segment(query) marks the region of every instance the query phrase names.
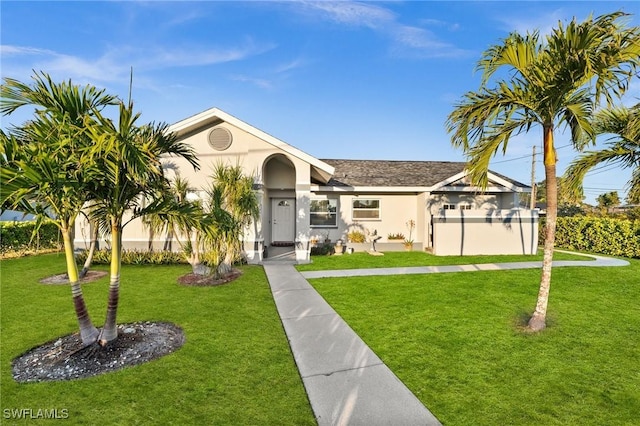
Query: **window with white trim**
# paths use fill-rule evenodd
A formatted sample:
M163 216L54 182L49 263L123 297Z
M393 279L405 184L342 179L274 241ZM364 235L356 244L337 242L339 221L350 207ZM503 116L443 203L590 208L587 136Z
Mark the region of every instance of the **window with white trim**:
M352 219L357 220L380 220L381 216L380 211L380 199L368 199L354 198L352 201Z
M459 209L462 210L471 210L472 208L472 206L468 204L463 204L459 206Z
M456 205L454 204L444 204L443 207L444 210L454 210L456 209Z
M337 227L337 223L338 199L312 199L310 203L310 225L313 227Z

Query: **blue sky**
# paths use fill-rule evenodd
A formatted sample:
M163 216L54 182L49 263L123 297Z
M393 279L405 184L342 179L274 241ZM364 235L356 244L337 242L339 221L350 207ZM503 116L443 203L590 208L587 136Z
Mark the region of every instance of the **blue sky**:
M71 78L74 83L95 85L124 98L128 97L129 73L133 66L133 99L144 121L173 123L215 106L318 158L464 161L463 152L452 148L444 124L455 103L465 92L478 89L480 79L473 69L482 52L515 30L522 32L537 29L545 33L558 23L619 10L633 14L629 25L640 25L640 2L504 2L425 1L335 2L286 1L228 2L207 1L185 2L128 1L42 2L1 1L1 75L29 82L33 69L45 71L58 80ZM530 184L532 146L541 146L541 129L535 129L511 141L507 155L497 155L490 169ZM594 204L596 195L616 189L623 197L630 172L607 166L587 176L585 184L586 201ZM576 154L567 146L569 137L558 132L556 136L559 157L558 170L561 174ZM2 118L2 127L23 122L32 112L27 110ZM640 99L640 83L637 78L624 102L629 105ZM542 180L544 172L539 154L536 169L536 181Z

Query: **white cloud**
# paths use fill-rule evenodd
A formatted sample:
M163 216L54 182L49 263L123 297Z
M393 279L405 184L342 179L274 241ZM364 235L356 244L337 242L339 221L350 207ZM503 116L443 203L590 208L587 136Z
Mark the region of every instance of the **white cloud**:
M181 48L143 48L135 46L112 46L96 58L80 57L35 47L2 45L0 51L3 57L3 70L21 70L40 69L45 70L53 76L59 75L76 80L95 82L106 82L121 81L127 78L132 67L136 70L155 70L176 67L186 67L210 65L243 60L263 53L274 48L274 44L257 44L249 39L242 44L230 47L185 46ZM33 56L37 56L35 62Z
M279 74L288 72L292 70L300 68L306 65L306 61L300 58L298 58L282 64L276 67L274 71Z
M319 12L321 18L342 24L367 28L385 35L393 42L392 50L395 54L424 57L448 57L466 55L468 52L462 50L449 43L442 41L432 32L424 28L404 24L399 21L397 15L390 10L376 5L351 1L330 2L326 1L303 1L294 4L302 6L302 11L307 13L312 12ZM426 24L433 24L440 21L426 19L422 21Z
M516 16L510 16L508 13L497 17L496 20L501 23L504 29L509 33L515 31L521 34L538 30L541 35L546 35L551 33L553 28L557 27L559 21L566 23L573 17L562 9L556 9L542 14L530 14L521 12Z
M374 5L350 1L341 1L337 2L329 1L303 1L299 3L309 10L319 11L327 18L336 22L351 25L369 27L367 28L377 29L391 22L395 21L396 17L391 11Z
M164 48L146 49L137 49L130 57L140 57L140 65L152 69L172 67L198 66L240 61L253 56L259 55L274 48L274 44L257 45L250 40L243 45L232 47L212 48L193 46L186 46L183 48L174 48L168 49Z
M8 45L0 45L0 55L5 56L12 56L35 55L50 55L55 53L49 50L31 47L18 46Z
M431 19L427 18L429 19L422 19L420 22L427 26L431 27L435 27L444 28L450 31L456 31L460 29L460 25L457 23L452 23L436 19Z
M271 89L274 87L273 83L269 80L261 78L252 77L244 75L234 75L230 78L235 81L236 81L249 83L263 89Z

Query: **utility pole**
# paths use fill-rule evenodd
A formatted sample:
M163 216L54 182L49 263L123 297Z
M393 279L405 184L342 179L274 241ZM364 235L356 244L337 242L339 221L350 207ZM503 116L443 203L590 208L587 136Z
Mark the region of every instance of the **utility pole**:
M536 151L536 145L533 145L532 163L531 176L531 188L530 209L535 209L536 205L536 192L535 173Z

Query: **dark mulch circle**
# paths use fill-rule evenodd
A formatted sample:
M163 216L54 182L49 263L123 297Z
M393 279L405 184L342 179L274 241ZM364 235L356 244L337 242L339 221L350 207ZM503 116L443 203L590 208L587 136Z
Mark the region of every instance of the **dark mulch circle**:
M144 363L171 353L183 346L185 339L184 331L175 324L163 322L139 322L118 325L118 337L104 347L94 344L83 348L78 333L65 336L36 347L19 356L12 361L13 378L18 382L62 381L86 378Z
M242 275L242 271L235 269L229 273L224 276L219 278L215 278L214 276L204 275L190 273L179 277L178 279L178 283L185 286L216 286L226 284L235 280Z
M58 285L69 284L69 281L67 273L59 274L43 278L39 282L43 284L54 285ZM109 273L106 271L95 271L91 270L87 272L84 278L79 281L81 283L88 283L99 279L107 275Z

